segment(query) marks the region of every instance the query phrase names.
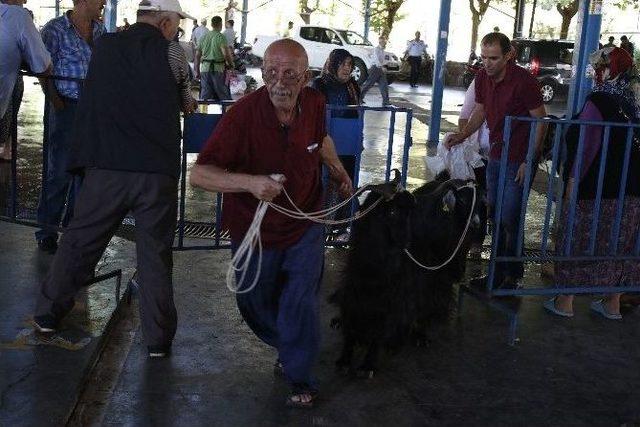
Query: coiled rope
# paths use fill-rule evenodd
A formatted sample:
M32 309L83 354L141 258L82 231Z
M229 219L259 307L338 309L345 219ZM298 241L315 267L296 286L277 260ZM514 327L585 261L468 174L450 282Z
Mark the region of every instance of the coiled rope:
M259 279L261 269L263 248L260 233L261 224L269 206L276 211L295 219L304 219L321 224L330 225L344 224L363 217L376 207L384 199L382 195L368 207L364 210L356 212L352 217L339 220L324 219L332 214L366 191L370 190L371 186L364 186L359 189L351 196L335 206L313 212L305 213L297 207L283 186L282 190L288 201L294 209L289 209L269 201L260 201L251 224L243 240L233 256L226 275L226 286L232 292L238 294L248 293L255 287ZM256 271L252 283L243 289L245 279L256 247L258 251ZM270 178L283 183L284 176L274 175ZM239 280L234 283L235 272L242 272Z

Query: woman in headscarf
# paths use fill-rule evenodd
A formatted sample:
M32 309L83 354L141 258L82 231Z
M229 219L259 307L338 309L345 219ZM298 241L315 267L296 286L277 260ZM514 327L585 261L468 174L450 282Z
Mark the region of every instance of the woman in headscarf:
M334 49L330 54L319 77L313 80L312 86L324 94L328 105L344 106L353 105L360 105L361 101L360 88L351 74L353 70L353 57L346 49ZM352 155L338 155L353 183L356 170L356 157ZM345 109L341 110L334 110L330 113L332 118L342 118L359 119L359 112L354 109ZM346 225L332 228L332 234L338 234L338 240L344 240L348 237L345 233L347 229ZM344 219L349 217L352 211L349 204L337 212L335 219ZM327 199L332 204L339 201L336 194L332 191ZM335 140L336 148L340 151L340 140Z
M568 235L568 214L572 190L577 186L577 202L570 256L588 255L591 237L591 226L595 211L601 160L603 154L604 130L603 126L585 126L581 166L578 171L577 151L580 135L580 125L571 125L566 133L567 156L563 169L565 186L563 208L556 248L558 254L563 256ZM615 47L602 48L589 56L593 67L595 83L592 93L588 97L578 118L582 120L627 123L638 123L640 118L640 83L633 71L633 61L626 51ZM627 143L627 128L611 127L606 155L602 194L595 239L595 256L611 255L611 238L618 207L618 199ZM636 260L614 261L566 261L555 263L555 280L558 286L622 286L640 283L640 262ZM617 241L616 256L633 255L640 224L640 144L634 134L631 148L619 237ZM620 320L620 293L612 293L591 303L591 310L607 319ZM560 295L545 302L544 307L553 314L565 317L573 317L573 295Z
M321 74L312 83L312 87L322 92L325 96L328 105L336 105L340 106L353 105L357 105L361 104L360 88L351 74L353 70L353 57L346 49L334 49L330 54L326 61ZM358 118L358 111L354 110L334 110L331 117Z

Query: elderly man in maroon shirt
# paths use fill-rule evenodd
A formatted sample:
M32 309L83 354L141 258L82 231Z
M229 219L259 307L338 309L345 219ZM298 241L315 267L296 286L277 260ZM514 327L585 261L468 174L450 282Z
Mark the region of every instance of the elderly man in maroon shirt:
M265 53L263 75L266 86L243 98L225 114L200 154L191 175L191 184L211 191L224 192L223 221L230 231L234 254L245 235L256 211L259 200L273 201L282 206L292 208L282 193L284 188L298 207L305 212L317 211L322 201L321 164L327 165L331 178L339 185L340 192L348 196L351 192L352 184L337 155L332 141L325 129L325 99L321 93L306 86L309 78L307 53L300 44L290 39L282 39L271 44ZM305 220L296 220L269 209L262 222L261 236L264 247L259 281L251 292L237 294L238 307L245 320L257 336L278 350L275 371L284 374L294 390L286 403L296 406L312 406L317 390L311 371L319 350L317 293L323 267L324 251L323 227ZM244 283L252 283L255 273L256 255L254 256ZM270 174L282 174L286 179L283 183L271 178Z
M476 77L476 106L465 128L449 141L450 146L460 143L475 132L486 118L489 129L491 146L487 168L487 203L489 211L489 218L494 219L493 211L496 202L505 123L505 116L545 117L546 113L537 80L526 70L516 65L512 58L513 54L509 38L501 33L493 32L484 36L481 42L481 55L484 67ZM530 123L521 121L513 121L511 130L501 221L498 256L515 256L517 249L517 233L520 221L526 159L529 137ZM514 288L523 274L523 266L521 262L497 263L494 287ZM534 160L539 158L546 126L539 123L536 133ZM486 277L480 280L480 284L486 284Z

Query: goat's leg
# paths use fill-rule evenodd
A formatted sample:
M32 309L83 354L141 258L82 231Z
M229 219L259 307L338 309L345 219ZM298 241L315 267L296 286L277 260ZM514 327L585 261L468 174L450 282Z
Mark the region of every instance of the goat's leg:
M348 373L351 367L355 343L353 337L349 333L344 333L344 340L341 355L339 359L335 362L336 368L338 371L345 374Z
M376 367L378 362L379 350L379 345L377 341L372 341L369 345L365 356L363 362L357 370L357 376L362 378L366 378L370 379L373 378L376 371Z

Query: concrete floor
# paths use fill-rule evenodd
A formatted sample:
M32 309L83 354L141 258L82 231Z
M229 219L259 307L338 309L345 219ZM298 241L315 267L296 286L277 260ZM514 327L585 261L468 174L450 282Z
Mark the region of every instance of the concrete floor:
M594 318L588 312L589 297L576 298L576 317L570 320L553 318L543 311L540 298L525 298L520 305L519 343L514 347L507 346L507 321L504 315L468 296L459 317L453 312L450 322L433 328L429 347L407 348L397 355L384 357L379 375L370 380L342 377L332 367L340 348L340 334L328 327L336 309L323 301L343 280L344 250L328 249L322 296L323 344L317 372L322 384L319 405L310 411L285 408L286 385L271 373L276 353L258 341L241 321L233 297L223 283L229 259L228 251L175 253L174 281L180 323L171 359L150 361L135 320L136 309L125 310L126 317L103 335L115 306L112 281L91 287L67 322L60 341L46 342L31 334L28 324L38 286L52 258L35 250L31 228L0 222L1 243L0 258L0 413L0 425L60 425L70 418L71 425L297 425L640 425L640 350L638 343L640 312L628 312L620 323ZM415 186L424 180L424 157L427 113L417 109L409 184ZM123 267L125 280L130 278L136 263L132 243L115 238L102 265L102 271ZM393 83L391 99L415 107L428 105L430 88L410 89L406 83ZM445 110L453 115L464 94L459 89L445 92ZM374 106L378 95L375 88L366 99ZM374 139L369 148L374 151L379 141ZM369 160L374 170L377 156Z
M98 354L102 341L103 333L108 327L116 306L114 279L93 285L79 295L74 310L65 320L60 333L50 336L35 334L30 324L40 283L44 277L53 257L38 250L33 235L33 228L0 221L0 306L0 426L43 425L62 425L72 412L79 394ZM130 242L116 238L110 244L96 271L101 274L120 268L125 278L130 277L135 263L135 253Z
M175 285L179 324L172 357L165 360L148 360L140 333L135 337L104 414L103 425L179 426L224 425L587 425L616 426L640 422L640 390L638 313L628 313L620 324L592 317L588 312L588 296L576 300L576 317L568 321L551 317L545 313L538 298L525 298L520 307L520 342L514 348L506 345L507 322L503 315L468 297L459 316L430 330L431 342L426 348L407 348L398 355L384 357L379 375L370 380L343 377L334 372L333 363L338 355L341 341L339 333L329 328L329 322L336 310L324 301L339 284L344 270L344 250L329 249L322 292L323 344L317 372L321 381L321 399L313 411L285 408L286 385L271 372L276 353L258 340L242 322L236 308L233 295L226 290L224 278L229 258L227 251L179 253L175 255Z

